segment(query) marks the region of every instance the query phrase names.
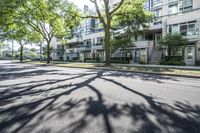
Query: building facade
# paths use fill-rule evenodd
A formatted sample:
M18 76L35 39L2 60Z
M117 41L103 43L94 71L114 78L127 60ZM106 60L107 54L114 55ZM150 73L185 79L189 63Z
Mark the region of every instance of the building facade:
M144 6L145 9L151 11L154 15L154 19L148 24L149 28L148 32L141 34L136 35L132 37L132 41L133 47L131 47L131 51L130 55L131 59L128 63L140 63L140 61L151 64L159 64L163 56L167 55L166 49L164 49L160 46L158 42L160 38L165 36L170 33L178 33L182 35L187 38L189 42L185 49L185 55L184 59L186 65L200 65L200 36L199 32L200 26L200 0L148 0ZM85 61L93 59L98 59L100 63L104 61L104 33L99 21L99 20L93 18L89 18L84 21L74 32L73 38L68 41L68 45L65 48L64 56L63 58L65 61L70 60L76 60ZM95 11L90 10L87 5L84 8L84 14L94 15ZM119 56L124 56L119 51L115 51L117 52L112 53L112 57ZM111 7L115 5L120 0L111 0L110 5Z
M199 65L200 59L200 36L199 32L200 26L200 0L149 0L147 4L149 8L150 11L154 13L155 17L152 23L150 23L150 31L153 31L153 39L155 48L160 45L158 45L157 41L160 37L165 36L170 33L172 34L174 33L178 33L182 35L186 38L187 38L189 42L186 47L185 50L185 64L188 65Z
M104 33L102 27L100 27L100 23L98 19L91 18L87 18L79 25L77 29L74 30L72 39L68 40L67 45L66 47L65 45L64 59L65 61L74 60L80 61L84 62L88 60L94 60L99 59L100 62L103 62L104 58L104 52L103 47L104 49L103 43L104 41L103 36L104 38ZM83 9L84 14L89 15L96 15L95 11L91 10L88 6L84 6L84 11Z

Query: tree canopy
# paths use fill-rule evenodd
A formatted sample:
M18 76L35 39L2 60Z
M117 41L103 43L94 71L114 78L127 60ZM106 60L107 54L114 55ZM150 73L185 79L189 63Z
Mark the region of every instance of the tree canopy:
M162 46L167 46L168 48L168 55L171 56L176 56L181 50L182 52L182 56L185 56L183 55L184 53L185 46L188 42L188 40L181 35L176 33L177 34L169 34L162 38L161 39L159 42L159 44L164 45Z
M17 23L23 25L27 25L29 28L29 30L34 31L41 35L44 40L46 41L47 45L47 63L51 62L50 61L50 44L53 37L63 38L65 36L70 36L73 29L77 26L78 26L80 19L77 15L78 13L79 15L79 10L71 3L65 0L20 0L22 1L16 0L10 0L6 1L4 0L0 0L1 4L6 5L0 9L5 9L2 11L0 11L2 18L0 21L0 25L4 30L8 30L7 27L11 25L12 26L16 24ZM12 9L15 8L15 10Z

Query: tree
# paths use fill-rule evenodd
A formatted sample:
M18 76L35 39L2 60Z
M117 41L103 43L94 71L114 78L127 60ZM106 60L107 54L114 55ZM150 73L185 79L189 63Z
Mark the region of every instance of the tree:
M53 37L57 37L61 38L64 36L70 35L72 31L79 23L79 18L78 18L73 14L76 13L76 15L78 11L75 6L71 4L64 0L63 1L57 0L33 0L28 3L24 8L25 9L23 13L25 17L24 17L25 22L32 28L42 35L47 44L47 63L50 63L50 44Z
M175 34L169 34L162 38L161 39L159 42L161 45L166 46L167 46L168 50L168 56L170 57L172 56L175 61L175 56L179 55L181 50L182 56L183 58L184 56L184 52L185 46L188 42L188 40L184 38L183 37L183 36L177 33Z
M14 2L14 3L15 4L11 3L12 7L16 7L14 11L9 5L11 4L9 2L5 2L2 0L0 0L0 2L6 5L5 11L0 13L1 14L5 13L3 16L8 19L1 21L0 20L0 24L2 24L5 26L16 23L20 23L26 25L28 25L30 29L35 31L43 37L47 44L47 63L50 63L50 44L53 37L57 37L61 38L65 36L71 35L72 29L77 28L75 27L79 24L80 18L77 17L78 12L79 12L77 8L72 4L68 2L65 0L21 0L24 2L18 2L18 0L8 0Z
M90 0L95 6L97 13L98 16L89 16L95 18L99 18L100 22L102 23L105 33L104 39L105 47L105 56L106 62L105 60L105 65L108 66L111 64L110 59L110 50L111 34L111 30L114 28L111 26L122 25L119 27L127 26L127 24L131 26L132 25L134 24L135 27L139 27L139 25L143 24L146 20L146 14L142 12L143 6L141 9L141 7L145 1L143 0L118 0L120 1L112 6L111 4L111 0L104 0L100 1L96 0ZM97 4L100 2L102 4ZM137 18L140 18L138 21ZM101 7L98 5L102 5Z
M42 40L41 35L39 35L36 31L29 29L28 25L23 25L20 23L16 23L12 25L10 25L8 29L11 29L15 32L11 32L13 33L7 35L7 39L14 40L20 45L20 62L23 62L23 54L24 46L28 44L37 43L41 41Z

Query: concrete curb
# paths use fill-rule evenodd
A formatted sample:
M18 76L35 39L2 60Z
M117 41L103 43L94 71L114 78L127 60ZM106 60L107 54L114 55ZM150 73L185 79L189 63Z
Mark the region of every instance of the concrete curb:
M129 70L119 69L113 68L97 67L82 67L66 66L58 66L55 64L34 64L32 65L47 66L61 67L66 68L74 68L89 69L104 70L108 71L112 71L125 72L135 73L150 74L155 75L170 76L178 77L189 78L193 78L200 79L200 76L192 75L187 75L173 74L159 73L153 72L137 71Z
M138 71L129 70L117 69L105 68L97 67L92 68L95 69L99 69L103 70L116 71L123 72L138 73L149 74L156 75L169 76L180 77L189 78L193 78L200 79L200 76L192 75L187 75L173 74L159 73L152 72Z

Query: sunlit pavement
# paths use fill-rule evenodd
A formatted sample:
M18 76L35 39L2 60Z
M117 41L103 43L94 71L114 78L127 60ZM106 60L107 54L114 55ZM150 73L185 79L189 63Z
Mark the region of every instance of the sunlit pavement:
M63 68L47 66L37 66L17 63L13 64L8 61L0 61L0 133L88 133L200 133L200 79L184 78L162 76L121 72L67 68Z

